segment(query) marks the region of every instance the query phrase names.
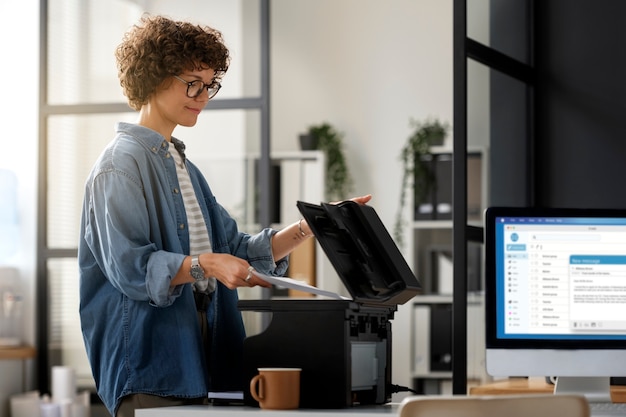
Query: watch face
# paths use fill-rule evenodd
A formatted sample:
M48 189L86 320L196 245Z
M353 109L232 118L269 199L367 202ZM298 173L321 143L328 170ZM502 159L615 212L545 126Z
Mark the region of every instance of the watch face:
M204 275L204 271L202 267L200 266L198 258L194 256L192 259L192 263L190 271L191 276L197 281L203 280L206 279Z
M200 266L196 265L194 267L193 265L190 271L190 272L193 278L198 281L199 280L204 280L205 278L203 269Z

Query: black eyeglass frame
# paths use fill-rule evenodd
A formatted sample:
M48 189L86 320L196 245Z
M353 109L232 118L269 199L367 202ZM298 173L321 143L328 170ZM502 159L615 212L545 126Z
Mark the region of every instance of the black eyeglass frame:
M216 81L211 82L211 84L207 84L200 80L187 81L177 75L173 75L174 78L182 82L187 84L187 88L186 93L187 97L192 98L198 98L206 88L209 100L213 98L219 91L221 87L220 83ZM198 88L198 92L194 95L190 94L190 88ZM200 88L197 87L199 82Z

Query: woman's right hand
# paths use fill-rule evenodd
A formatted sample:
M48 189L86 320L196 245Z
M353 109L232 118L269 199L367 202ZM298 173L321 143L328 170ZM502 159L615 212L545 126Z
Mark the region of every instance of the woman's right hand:
M271 284L257 277L252 273L253 269L247 261L229 254L213 253L200 254L199 260L201 265L205 271L206 275L214 277L225 285L228 289L235 289L241 287L255 287L253 286L271 287Z

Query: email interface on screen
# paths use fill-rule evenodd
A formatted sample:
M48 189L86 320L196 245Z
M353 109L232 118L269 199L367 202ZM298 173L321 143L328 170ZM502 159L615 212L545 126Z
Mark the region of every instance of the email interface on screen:
M626 218L497 217L495 221L496 227L496 268L499 311L505 313L498 318L498 338L575 339L626 339L626 241Z

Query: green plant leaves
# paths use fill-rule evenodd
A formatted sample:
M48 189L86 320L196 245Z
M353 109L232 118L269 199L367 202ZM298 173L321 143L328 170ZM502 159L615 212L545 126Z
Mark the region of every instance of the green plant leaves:
M318 138L318 149L324 151L326 155L326 197L327 201L340 201L348 198L353 186L353 182L343 150L343 133L339 132L332 126L326 122L318 125L314 125L309 127L308 133Z
M411 118L410 125L413 129L400 153L400 157L403 167L400 198L394 229L394 238L399 247L403 247L403 231L406 225L402 215L403 210L406 204L406 196L407 188L412 185L414 202L423 200L428 194L432 187L436 186L434 175L428 165L426 156L430 154L431 147L442 144L450 129L450 125L435 119L428 119L421 122Z

